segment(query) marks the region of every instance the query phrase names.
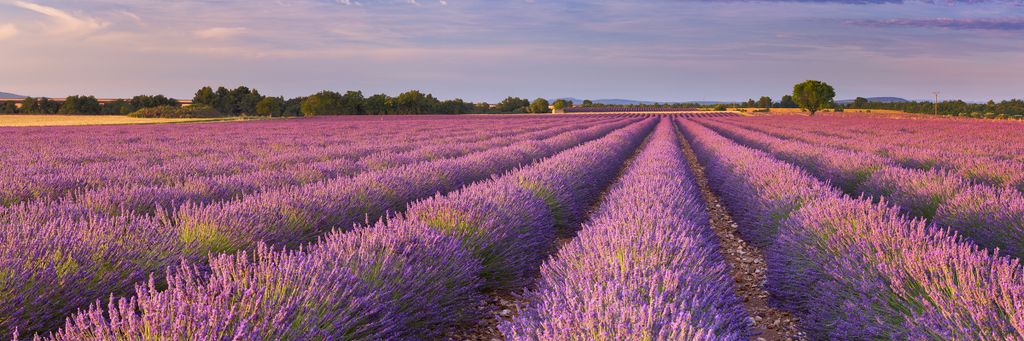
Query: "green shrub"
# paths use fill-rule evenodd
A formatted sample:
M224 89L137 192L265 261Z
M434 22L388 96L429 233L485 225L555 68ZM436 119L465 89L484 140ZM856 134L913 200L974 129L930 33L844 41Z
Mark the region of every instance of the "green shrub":
M146 118L208 118L223 117L227 116L209 106L203 105L193 105L184 107L166 106L161 106L149 108L144 108L131 113L127 116L133 117Z

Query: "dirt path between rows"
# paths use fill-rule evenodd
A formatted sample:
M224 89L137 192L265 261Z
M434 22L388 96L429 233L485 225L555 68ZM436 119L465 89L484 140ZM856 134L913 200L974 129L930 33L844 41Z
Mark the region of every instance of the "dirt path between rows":
M762 250L750 245L740 237L736 224L718 197L711 189L704 171L688 141L677 129L677 133L691 171L701 189L709 214L711 226L719 239L722 253L733 272L735 289L744 302L745 306L753 321L755 335L751 339L758 340L806 340L806 335L797 328L796 320L790 313L768 306L768 293L764 288L766 278L767 268Z

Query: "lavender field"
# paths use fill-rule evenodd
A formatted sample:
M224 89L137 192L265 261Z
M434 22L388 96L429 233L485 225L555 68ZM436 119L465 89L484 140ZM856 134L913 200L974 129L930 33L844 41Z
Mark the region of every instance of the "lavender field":
M901 340L1024 340L1024 145L1024 125L1012 121L834 116L744 116L706 111L687 114L639 114L348 116L166 125L0 128L0 333L18 340L542 340Z

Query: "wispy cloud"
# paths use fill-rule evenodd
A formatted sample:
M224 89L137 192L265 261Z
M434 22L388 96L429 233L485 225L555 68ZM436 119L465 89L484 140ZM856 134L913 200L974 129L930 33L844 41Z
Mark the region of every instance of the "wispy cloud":
M846 22L849 24L866 26L885 27L907 27L930 28L938 28L960 30L984 30L1007 31L1017 31L1024 30L1024 18L1006 18L972 19L936 18L938 19L902 19L880 20L851 20Z
M136 23L140 25L144 25L145 21L138 15L132 12L125 10L118 10L113 13L130 19Z
M197 37L205 39L225 39L234 37L243 34L248 30L244 27L211 27L213 28L202 29L193 31L193 34Z
M76 15L57 8L24 1L14 1L12 5L47 16L57 24L51 27L50 31L55 34L86 33L91 32L106 27L109 23L98 19L82 15Z
M0 41L15 36L18 32L17 27L13 24L4 24L0 26Z

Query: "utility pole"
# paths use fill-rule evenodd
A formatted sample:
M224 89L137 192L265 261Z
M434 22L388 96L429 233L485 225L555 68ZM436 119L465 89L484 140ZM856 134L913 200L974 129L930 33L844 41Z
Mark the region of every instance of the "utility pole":
M934 106L934 114L937 115L938 115L938 97L940 93L939 91L934 91L933 93L935 97Z

